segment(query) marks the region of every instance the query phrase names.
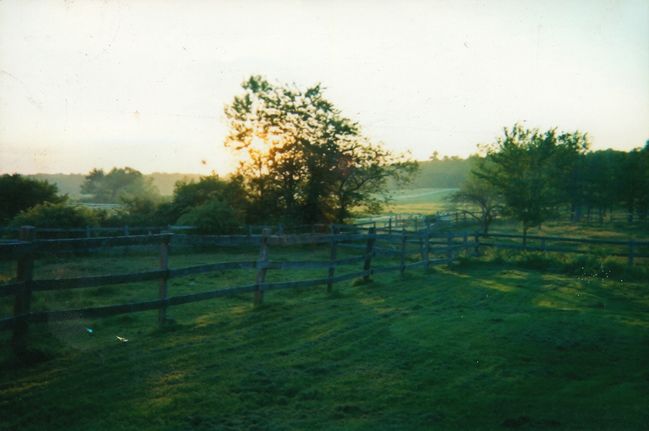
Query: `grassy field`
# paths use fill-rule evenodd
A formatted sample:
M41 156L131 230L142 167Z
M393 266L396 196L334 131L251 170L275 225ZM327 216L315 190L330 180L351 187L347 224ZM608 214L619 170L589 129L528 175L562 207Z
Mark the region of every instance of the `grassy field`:
M391 214L419 214L428 215L444 209L447 205L445 199L457 189L425 188L417 189L404 189L392 191L392 201L385 208L384 213Z
M168 312L175 321L158 330L154 311L89 321L79 319L64 323L32 326L30 342L48 354L49 361L27 367L13 366L8 352L9 333L0 333L0 430L218 430L349 429L353 430L442 429L578 429L642 430L649 428L649 284L586 274L574 276L518 268L507 264L472 260L426 273L415 269L402 277L392 273L379 275L371 284L341 283L330 296L322 288L269 292L263 307L252 309L250 294L175 307ZM34 309L97 305L155 297L157 289L154 282L35 295ZM72 262L55 258L41 261L35 271L43 277L155 268L156 256L123 256L88 257ZM250 271L231 271L174 280L170 289L175 294L248 283L255 277ZM232 250L219 252L192 253L177 251L171 257L171 267L251 257L251 252ZM271 250L272 259L324 258L325 249ZM269 274L270 279L323 276L313 271ZM3 298L0 315L10 312L10 298ZM12 267L5 264L0 273L10 274Z

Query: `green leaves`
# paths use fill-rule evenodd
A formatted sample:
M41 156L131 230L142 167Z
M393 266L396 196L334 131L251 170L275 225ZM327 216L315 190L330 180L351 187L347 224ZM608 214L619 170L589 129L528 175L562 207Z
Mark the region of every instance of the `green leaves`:
M242 162L239 172L245 179L245 186L252 200L251 211L258 220L306 223L340 221L349 216L353 208L364 208L375 212L380 206L375 195L386 189L386 179L390 177L405 178L414 165L402 156L394 156L379 145L373 145L363 136L359 125L343 115L324 95L322 86L317 84L302 91L295 86L271 84L262 77L254 76L243 82L244 94L236 97L224 110L231 128L224 145L247 153L248 160Z

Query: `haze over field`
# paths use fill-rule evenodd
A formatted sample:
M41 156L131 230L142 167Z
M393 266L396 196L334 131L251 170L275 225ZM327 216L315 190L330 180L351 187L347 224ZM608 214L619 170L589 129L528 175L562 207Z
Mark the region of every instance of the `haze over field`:
M649 136L649 3L645 1L502 1L310 2L288 1L212 2L61 2L0 2L0 173L74 172L85 173L96 167L131 166L144 172L230 172L236 165L235 156L222 145L227 129L222 107L240 92L240 83L251 74L262 74L272 81L293 82L300 88L322 81L328 97L348 116L359 122L370 137L396 151L411 150L415 159L425 159L435 150L443 154L467 156L475 151L477 142L489 142L518 120L531 127L589 131L595 150L610 147L626 150L643 145Z

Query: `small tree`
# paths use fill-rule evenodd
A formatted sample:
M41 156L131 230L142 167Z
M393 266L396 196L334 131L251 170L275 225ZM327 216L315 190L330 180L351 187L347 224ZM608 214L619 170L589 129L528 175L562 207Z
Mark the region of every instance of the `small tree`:
M464 182L459 190L450 196L451 202L466 205L470 208L461 209L464 213L468 214L476 220L479 224L483 233L487 234L490 226L498 212L502 210L501 199L496 189L489 183L480 177L475 175L470 175L470 177ZM471 211L477 207L478 212Z

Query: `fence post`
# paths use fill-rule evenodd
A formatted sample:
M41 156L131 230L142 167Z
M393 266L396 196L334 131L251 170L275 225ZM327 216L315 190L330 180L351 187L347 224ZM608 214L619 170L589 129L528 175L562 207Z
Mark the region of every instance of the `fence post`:
M546 245L546 240L544 236L541 240L541 247L543 252L546 253L547 248Z
M451 263L453 259L452 243L453 235L451 232L448 232L447 237L447 263Z
M334 228L332 224L331 229L331 233L332 237L330 247L331 245L330 252L330 265L328 271L327 288L327 292L330 293L333 287L333 278L335 273L335 269L336 265L335 262L337 258L337 239L335 236Z
M388 234L391 234L392 232L392 216L389 217L388 226Z
M368 282L371 280L369 272L371 269L371 264L372 258L374 251L374 245L376 240L375 236L376 232L376 228L370 228L368 232L368 238L366 246L364 263L363 270L365 273L363 276L363 282Z
M405 267L406 245L406 232L405 228L402 228L401 239L401 243L400 264L400 275L403 276L405 271Z
M479 232L476 231L474 235L475 244L474 245L474 256L479 256L479 252L480 242L479 238L480 236Z
M128 225L124 225L123 230L123 235L125 236L129 236L129 227Z
M262 304L264 295L263 288L267 271L268 263L268 238L271 232L270 228L264 228L262 233L259 256L257 264L256 289L254 295L254 306L256 307Z
M628 245L629 249L628 258L628 266L631 267L634 265L635 249L636 248L634 240L630 240Z
M424 268L426 272L429 270L430 266L430 230L428 226L427 226L424 232L424 246L423 251Z
M20 254L17 262L16 273L16 280L22 284L18 287L15 298L13 313L15 319L12 337L12 348L15 355L19 357L27 351L28 315L30 310L31 294L31 283L33 278L34 256L31 242L35 239L35 228L32 226L21 226L19 237L21 241L30 242L26 251Z
M158 320L159 325L163 325L166 320L166 316L168 292L169 264L169 246L172 234L168 233L161 238L160 251L160 270L164 272L161 277L159 283L159 299L163 301L163 303L159 309Z
M465 254L468 254L468 234L469 233L465 232L463 234L463 244L464 248L463 249Z

